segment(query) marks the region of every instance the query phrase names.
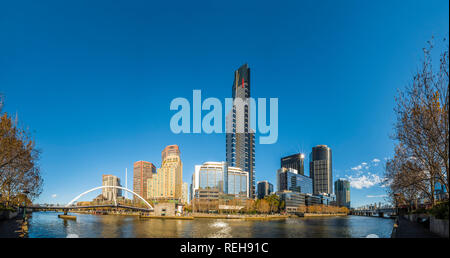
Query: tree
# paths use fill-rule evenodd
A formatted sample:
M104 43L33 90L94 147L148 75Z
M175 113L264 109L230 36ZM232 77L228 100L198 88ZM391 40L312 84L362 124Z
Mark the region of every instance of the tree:
M267 201L269 205L269 209L271 213L276 212L278 212L280 209L280 198L279 196L275 194L271 194L264 197L264 201L265 199Z
M268 213L272 210L270 210L270 206L268 202L268 201L264 200L266 199L260 199L262 200L258 200L258 202L257 209L259 213Z
M307 211L307 207L304 205L299 205L299 207L297 209L298 212L302 213L306 213Z
M31 138L27 131L18 127L16 118L15 122L7 113L1 114L2 101L0 100L0 184L0 191L5 198L7 206L18 202L17 198L25 192L28 192L27 198L31 200L39 196L42 191L43 178L42 179L38 162L40 153L35 147L35 142Z
M251 199L249 199L245 201L244 211L247 213L253 213L255 210L255 200Z
M448 49L448 43L440 58L439 70L434 70L432 64L432 55L433 43L428 41L428 45L424 50L424 60L420 68L413 77L412 84L407 86L405 90L399 92L396 102L395 112L396 116L395 131L393 137L397 142L395 150L395 157L386 164L386 178L391 182L390 191L391 199L394 194L400 195L407 201L413 201L425 197L433 206L435 203L435 184L439 181L448 191L449 183L448 175L449 163L448 151L449 145L449 130L448 126L449 116L449 98L448 91L449 87L448 66L449 62Z

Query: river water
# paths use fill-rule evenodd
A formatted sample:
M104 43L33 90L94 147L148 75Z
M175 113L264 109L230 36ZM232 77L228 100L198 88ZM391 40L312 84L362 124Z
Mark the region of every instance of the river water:
M376 235L381 238L389 238L393 227L394 220L383 218L355 216L335 217L325 217L291 218L283 220L257 221L250 221L234 219L202 219L186 220L142 219L132 216L76 214L77 220L69 220L59 219L56 212L34 212L30 219L29 238L56 238L77 237L100 238L219 238L228 237L251 238L358 238Z

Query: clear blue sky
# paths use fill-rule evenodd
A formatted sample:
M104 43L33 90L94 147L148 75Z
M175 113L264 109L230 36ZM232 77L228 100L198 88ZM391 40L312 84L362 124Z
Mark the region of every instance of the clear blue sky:
M146 160L160 166L162 149L169 144L179 144L184 165L183 180L190 183L195 164L225 160L225 136L221 134L176 135L170 132L169 121L174 112L169 110L170 101L177 97L192 98L192 89L201 89L203 97L230 98L234 70L246 62L251 67L252 97L279 98L279 141L272 145L256 145L256 180L268 180L274 183L281 156L303 151L308 155L314 145L325 144L332 148L334 178L350 178L353 186L351 190L352 206L382 201L385 193L378 180L382 178L384 158L392 156L394 142L389 138L394 120L393 108L395 92L409 82L422 57L421 50L433 34L437 38L448 37L449 8L448 1L320 1L265 2L261 1L172 1L162 4L145 1L2 1L0 8L0 90L5 96L5 112L18 115L22 125L29 127L42 153L40 163L45 183L39 202L65 203L83 191L101 185L101 175L107 173L116 174L124 184L125 168L129 171L128 182L131 189L133 161Z

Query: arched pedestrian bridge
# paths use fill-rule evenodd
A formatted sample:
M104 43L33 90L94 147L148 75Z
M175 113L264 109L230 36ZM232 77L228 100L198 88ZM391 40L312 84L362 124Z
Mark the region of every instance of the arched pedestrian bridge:
M122 208L140 211L144 211L148 212L154 210L153 206L144 199L143 197L129 189L119 186L99 186L86 191L82 193L76 197L64 206L30 206L26 208L41 210L63 210L66 214L68 210L77 209L98 208L113 207ZM101 189L105 189L106 188L111 188L120 189L128 192L134 195L144 202L147 208L138 207L123 205L117 203L116 199L114 199L114 204L97 205L79 206L73 205L78 199L87 194L94 191Z

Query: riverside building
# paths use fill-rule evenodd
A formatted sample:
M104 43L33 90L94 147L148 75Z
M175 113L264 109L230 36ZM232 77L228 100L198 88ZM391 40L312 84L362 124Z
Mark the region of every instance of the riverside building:
M306 206L306 202L307 194L296 192L285 190L286 191L277 192L277 194L282 202L283 200L285 204L285 208L286 212L290 213L294 213L298 211L299 206Z
M249 178L248 173L237 167L229 167L227 162L206 162L201 165L196 165L192 180L192 199L198 197L199 193L217 195L232 195L232 196L245 198L249 196L248 182Z
M134 163L133 172L133 191L145 199L148 199L147 193L148 191L147 183L148 179L152 178L153 175L156 174L156 168L151 162L143 161L138 161ZM134 197L135 201L137 198L135 195Z
M310 176L313 182L313 193L316 195L324 193L329 194L333 194L332 181L332 154L331 150L328 146L324 145L319 145L312 148L312 151L310 155Z
M277 172L277 191L281 192L286 190L296 192L307 194L307 193L313 193L312 179L306 176L299 174L297 170L291 168L287 168L281 167Z
M156 200L175 200L181 202L182 198L182 173L183 167L180 156L180 151L178 145L168 145L162 152L162 159L161 168L157 168L157 173L147 180L148 190L147 195L149 199Z
M235 71L234 77L235 77L232 87L233 108L226 116L226 161L230 167L238 167L243 171L248 172L248 184L247 188L249 192L249 197L254 198L255 194L255 137L253 129L250 126L250 105L249 101L250 95L250 69L247 64L245 64Z
M262 199L266 196L271 194L272 192L273 194L273 185L267 181L260 181L258 182L257 183L257 197L258 199Z
M342 207L342 206L346 207L350 210L350 184L348 180L342 179L338 179L335 183L335 188L336 200L337 206Z

